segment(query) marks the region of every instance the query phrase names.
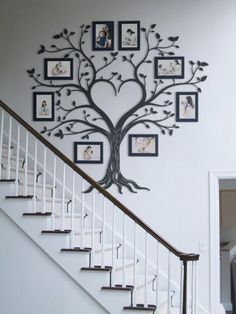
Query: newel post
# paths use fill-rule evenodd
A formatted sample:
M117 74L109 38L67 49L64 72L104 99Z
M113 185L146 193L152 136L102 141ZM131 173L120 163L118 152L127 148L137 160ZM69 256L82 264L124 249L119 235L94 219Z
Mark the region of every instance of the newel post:
M181 289L182 289L182 312L181 314L187 314L188 310L187 311L188 301L188 262L192 261L198 261L199 259L199 255L197 254L186 254L182 253L179 257L182 264L183 270L182 285ZM194 285L194 282L191 282L191 285ZM192 298L195 296L191 295ZM192 277L193 281L195 280Z

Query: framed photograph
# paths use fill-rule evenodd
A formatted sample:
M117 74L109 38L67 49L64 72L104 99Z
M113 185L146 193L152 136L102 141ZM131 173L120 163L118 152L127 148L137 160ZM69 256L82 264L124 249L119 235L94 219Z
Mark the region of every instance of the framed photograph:
M103 142L74 142L74 162L78 164L81 163L88 163L99 164L103 163Z
M176 121L179 122L197 122L198 120L198 93L196 92L177 92L176 95Z
M140 50L140 21L121 21L118 23L119 27L119 50Z
M154 134L130 134L128 143L129 147L129 156L158 156L158 135Z
M179 79L184 78L184 57L155 57L155 78L164 79Z
M45 80L72 80L73 78L73 59L71 58L66 59L60 58L48 58L44 59L44 76Z
M114 22L108 21L104 21L106 22L93 22L92 27L93 27L92 40L92 46L93 50L107 50L109 51L114 50Z
M54 121L54 93L52 92L34 92L33 95L33 120L36 121Z

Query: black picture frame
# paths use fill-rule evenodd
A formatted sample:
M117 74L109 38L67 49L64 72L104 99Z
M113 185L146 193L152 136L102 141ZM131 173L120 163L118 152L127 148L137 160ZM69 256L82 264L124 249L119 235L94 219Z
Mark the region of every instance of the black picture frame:
M128 143L128 154L129 156L133 156L142 157L142 156L149 157L158 156L158 135L156 134L129 134ZM141 140L143 139L141 138L146 139L147 140ZM151 138L151 143L150 141Z
M73 78L73 58L45 58L44 61L44 79L47 80L72 80ZM49 73L50 71L51 69L51 73ZM54 75L52 74L55 73Z
M118 49L121 50L140 50L140 21L119 21L118 24L119 35L118 40ZM125 31L127 34L125 38L124 35Z
M78 141L80 142L74 142L74 163L79 164L102 164L103 162L103 142L94 142L90 141L86 142ZM79 147L82 149L78 150L78 148ZM84 147L87 151L83 150Z
M54 93L52 92L34 92L33 95L33 121L54 121L55 113L55 100Z
M198 96L198 92L176 92L176 121L179 122L198 122L199 115Z
M95 51L110 51L114 50L114 22L112 21L96 21L92 23L92 49ZM108 33L103 35L105 36L101 36L102 32L104 33L105 32ZM108 30L107 31L105 29L107 26Z
M176 56L172 57L155 57L154 60L155 70L154 77L158 79L183 79L185 76L185 58L182 56Z

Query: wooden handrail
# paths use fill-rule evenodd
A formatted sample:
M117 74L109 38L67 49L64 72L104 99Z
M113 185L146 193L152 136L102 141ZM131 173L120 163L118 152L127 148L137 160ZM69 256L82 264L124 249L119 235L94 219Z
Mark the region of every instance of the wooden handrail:
M66 164L82 177L96 189L108 199L117 207L128 216L154 238L180 259L182 261L195 261L199 259L199 255L190 253L184 253L178 250L162 237L158 234L146 224L137 216L111 194L106 190L102 187L93 179L81 169L77 166L65 155L54 146L33 128L18 115L8 106L4 102L0 100L0 106L11 116L17 121L35 137L41 142L59 158Z

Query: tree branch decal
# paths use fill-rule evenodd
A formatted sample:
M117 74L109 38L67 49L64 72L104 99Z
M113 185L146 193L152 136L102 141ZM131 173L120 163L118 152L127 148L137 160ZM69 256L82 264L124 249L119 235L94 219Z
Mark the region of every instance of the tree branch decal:
M135 194L139 190L150 190L146 187L141 186L133 180L128 179L121 173L120 164L120 146L129 131L139 125L143 126L148 129L155 128L163 135L171 135L179 127L174 121L175 113L168 109L173 105L173 94L178 86L189 86L200 93L202 89L198 86L208 78L200 74L208 64L200 61L194 62L189 60L189 76L184 79L152 79L152 71L147 71L148 66L153 65L154 56L175 56L175 50L179 48L177 44L179 37L175 36L168 37L166 44L156 29L156 23L147 28L142 27L140 30L142 34L142 51L119 56L119 52L107 52L100 61L97 56L87 53L86 41L92 25L80 25L80 35L66 29L52 37L56 42L48 48L41 44L38 54L60 54L64 58L74 58L77 65L75 79L70 82L59 84L51 80L47 81L41 78L41 74L36 72L35 67L26 71L34 82L32 89L46 88L54 91L57 97L56 105L57 120L53 127L44 127L41 133L62 139L66 136L77 135L87 140L95 133L101 134L108 140L110 147L110 156L104 176L98 183L106 189L113 185L117 186L119 192L122 193L124 187ZM105 84L110 86L116 96L129 82L134 84L140 89L140 98L136 104L121 116L115 124L104 110L97 105L93 98L93 90L96 84ZM125 73L119 73L119 70L107 73L108 69L117 65L119 61L127 64L129 77L125 77ZM93 191L92 185L85 192Z

